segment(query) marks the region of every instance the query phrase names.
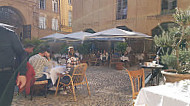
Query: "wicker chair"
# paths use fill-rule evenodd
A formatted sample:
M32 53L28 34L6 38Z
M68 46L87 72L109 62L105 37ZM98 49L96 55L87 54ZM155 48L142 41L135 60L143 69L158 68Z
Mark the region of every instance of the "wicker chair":
M141 87L145 87L145 82L144 69L143 68L135 71L130 71L126 70L128 73L130 78L132 89L132 96L133 100L135 100L139 92ZM134 106L134 101L133 104ZM137 80L137 84L136 82Z
M97 55L92 55L89 60L88 63L90 67L92 65L97 66L95 65L100 64L100 59L95 56Z
M82 63L78 65L74 68L73 72L70 72L70 74L66 74L62 75L64 74L59 74L59 77L56 90L55 95L56 96L60 85L63 85L63 87L67 87L70 86L70 91L72 91L74 99L74 101L78 100L76 99L75 90L75 86L79 85L83 85L86 84L87 86L89 96L90 94L91 96L90 92L90 88L89 88L86 75L87 65L86 63ZM61 81L61 79L63 79L66 78L68 79L69 77L69 82L68 80L66 81L67 83Z

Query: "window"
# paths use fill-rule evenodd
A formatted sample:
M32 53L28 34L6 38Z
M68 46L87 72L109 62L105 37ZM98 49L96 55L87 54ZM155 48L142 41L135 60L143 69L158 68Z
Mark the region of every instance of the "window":
M44 10L46 7L46 1L44 0L39 0L39 8Z
M71 5L71 0L68 0L68 4Z
M68 26L71 27L72 25L72 12L70 10L68 13Z
M53 12L56 12L57 14L58 10L58 1L56 0L52 0L52 8Z
M53 18L52 21L52 30L58 30L58 19Z
M44 29L46 29L46 18L44 17L39 17L39 28Z
M176 12L175 11L176 6L177 8L177 0L162 0L161 13L162 14L168 14Z
M117 0L117 9L116 18L117 20L126 19L127 17L127 0Z

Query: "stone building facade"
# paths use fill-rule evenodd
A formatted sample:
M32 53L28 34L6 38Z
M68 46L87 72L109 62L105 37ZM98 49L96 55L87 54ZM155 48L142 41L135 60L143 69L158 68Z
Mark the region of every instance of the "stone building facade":
M67 27L62 25L61 17L60 12L61 12L60 8L61 4L60 3L61 0L0 0L0 23L10 24L16 27L12 29L19 35L21 39L30 38L40 38L47 35L58 32L59 33L64 33L71 32L71 30L66 30L62 31L61 29L65 27ZM66 14L61 14L64 15L68 15Z
M159 23L160 24L167 27L168 25L172 25L173 23L172 13L174 13L176 7L178 7L182 9L187 9L190 5L190 1L188 0L74 0L73 3L73 32L83 30L89 28L91 28L97 32L97 31L101 31L106 29L115 27L120 26L125 26L130 29L134 31L141 32L150 35L154 34L158 31L157 27Z

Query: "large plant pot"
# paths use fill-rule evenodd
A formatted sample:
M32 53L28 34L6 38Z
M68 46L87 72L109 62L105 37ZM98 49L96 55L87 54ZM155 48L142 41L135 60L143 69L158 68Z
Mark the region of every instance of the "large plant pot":
M171 83L175 82L186 79L190 79L190 74L180 74L176 73L176 70L172 69L169 69L165 70L161 71L161 72L164 76L166 80L166 82L173 82Z

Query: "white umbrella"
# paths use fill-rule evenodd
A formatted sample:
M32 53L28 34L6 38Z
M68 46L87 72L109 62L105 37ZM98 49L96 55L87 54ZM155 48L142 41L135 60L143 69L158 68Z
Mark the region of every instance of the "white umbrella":
M63 34L57 33L52 34L41 38L39 39L43 40L54 39L54 40L63 38L65 35Z
M102 38L110 37L108 38L113 37L115 37L124 38L122 37L127 38L150 38L151 36L138 32L133 32L127 31L120 29L116 28L112 28L107 30L101 31L93 34L88 38L100 38L104 37Z
M67 38L72 39L84 41L85 40L87 36L91 36L92 34L87 32L79 31L80 32L76 32L69 34L65 35L64 38L61 39L67 39L65 40L69 39Z

